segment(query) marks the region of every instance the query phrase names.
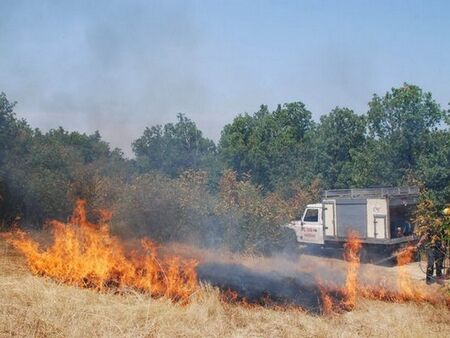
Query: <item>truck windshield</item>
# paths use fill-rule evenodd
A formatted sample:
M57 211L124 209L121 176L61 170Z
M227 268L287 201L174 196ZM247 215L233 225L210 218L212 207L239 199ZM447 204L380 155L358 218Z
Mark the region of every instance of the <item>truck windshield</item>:
M304 217L304 221L307 222L318 222L318 209L307 209Z

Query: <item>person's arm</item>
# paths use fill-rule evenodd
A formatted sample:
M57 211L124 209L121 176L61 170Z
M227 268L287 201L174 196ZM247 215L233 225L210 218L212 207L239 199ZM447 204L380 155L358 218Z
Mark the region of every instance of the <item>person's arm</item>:
M420 248L424 243L427 239L428 238L428 234L423 234L425 235L422 235L419 241L416 246L416 248Z

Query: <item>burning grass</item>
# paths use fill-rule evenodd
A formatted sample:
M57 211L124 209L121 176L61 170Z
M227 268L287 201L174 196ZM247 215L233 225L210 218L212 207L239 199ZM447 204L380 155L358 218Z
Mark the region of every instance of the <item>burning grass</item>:
M329 337L382 336L423 337L427 336L446 337L450 335L450 312L442 305L433 306L427 303L389 303L371 300L359 299L352 311L341 315L319 316L301 310L297 307L270 308L258 306L246 306L222 301L222 295L218 290L202 284L196 293L192 295L188 304L182 305L175 303L164 297L156 299L144 294L128 290L120 294L115 294L68 286L62 283L31 275L22 256L13 248L0 239L0 336L67 337L110 337L114 336L127 337L241 337L245 336L296 337L306 336ZM314 257L310 259L317 265L323 260ZM331 261L330 265L340 265L340 261Z
M412 251L407 249L399 253L398 257L400 265L397 270L396 281L394 286L382 281L377 281L377 275L361 274L359 254L362 245L356 233L350 233L348 241L345 246L345 267L334 270L329 267L317 265L303 265L283 271L260 271L259 265L245 266L241 256L238 263L229 262L222 260L183 259L175 255L161 255L152 241L146 238L141 241L139 249L127 250L121 241L109 233L108 221L111 214L102 211L99 224L89 223L86 216L86 204L82 201L78 201L73 215L67 223L55 221L48 223L52 230L53 242L42 248L30 235L20 231L9 234L8 241L26 257L26 261L32 273L39 276L46 276L63 283L108 293L123 295L129 293L140 293L156 298L164 297L184 305L193 301L193 296L200 292L200 281L219 288L222 292L220 299L226 302L239 304L249 308L255 305L285 310L296 306L298 310L329 315L354 310L362 298L395 302L427 302L437 306L450 306L449 297L440 291L421 287L411 279L405 269L406 264L412 261ZM278 264L272 262L266 265L273 268L286 264L279 260Z
M165 296L176 301L180 300L185 302L198 287L196 271L196 260L183 260L178 257L169 257L162 259L158 256L155 244L150 239L142 239L140 249L127 252L118 238L110 235L108 224L110 214L102 211L99 224L90 223L86 216L86 203L79 199L73 214L68 223L56 221L51 221L49 225L53 233L53 243L48 247L42 250L38 242L22 231L18 231L10 235L9 241L21 252L25 255L29 267L34 274L46 276L70 285L91 288L101 291L113 289L119 292L129 287L156 297Z

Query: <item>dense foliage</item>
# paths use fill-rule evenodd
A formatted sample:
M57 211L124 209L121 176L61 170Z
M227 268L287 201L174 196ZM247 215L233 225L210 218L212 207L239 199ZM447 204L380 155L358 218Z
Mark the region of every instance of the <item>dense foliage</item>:
M163 126L159 125L144 129L144 134L132 144L136 159L137 167L140 173L154 171L158 171L172 178L176 177L187 170L203 169L208 167L208 160L211 160L215 153L215 144L210 140L202 136L202 132L196 127L195 123L182 114L177 114L177 124L169 123Z
M285 103L272 111L263 105L253 114L241 114L224 127L218 144L204 137L193 121L179 113L176 122L145 128L143 135L132 143L135 159L126 159L119 149L111 149L98 132L88 135L59 128L45 132L32 128L23 120L18 119L14 112L15 103L8 100L5 94L0 94L0 220L4 227L15 223L25 226L39 227L49 218L66 219L76 198L84 198L92 208L110 208L114 213L114 230L125 236L148 234L160 241L185 240L206 245L224 245L236 250L264 251L271 247L282 246L283 234L279 225L295 217L306 203L318 200L322 189L377 186L396 186L419 181L438 205L450 202L450 114L437 104L430 93L424 92L417 86L405 84L380 96L374 95L365 114L358 114L346 107L337 107L317 121L312 120L312 114L302 102Z

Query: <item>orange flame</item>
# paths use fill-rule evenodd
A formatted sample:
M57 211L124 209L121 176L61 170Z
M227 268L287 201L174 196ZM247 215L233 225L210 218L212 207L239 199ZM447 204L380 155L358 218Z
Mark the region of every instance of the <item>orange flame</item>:
M333 300L329 294L328 295L327 288L326 288L319 283L320 296L321 300L322 308L322 314L326 315L330 315L333 311L334 306Z
M412 279L409 273L407 265L413 261L414 251L413 247L406 247L396 252L397 262L396 291L382 283L378 286L366 287L359 286L358 290L359 294L364 298L395 302L403 303L404 302L428 302L432 304L449 304L449 297L435 289L434 290L424 287L423 283L417 282Z
M348 263L346 280L343 288L338 291L344 296L344 300L336 304L330 296L335 288L331 287L325 288L321 287L321 296L323 312L328 314L334 310L351 310L355 307L357 297L359 296L370 299L374 299L393 302L405 302L409 301L416 302L428 302L432 304L446 304L448 307L450 303L450 298L439 291L429 289L413 281L406 266L413 261L414 251L413 247L408 247L400 250L396 253L398 266L396 282L396 289L389 288L383 283L371 286L363 286L358 283L358 276L360 265L359 251L361 250L362 244L356 232L349 232L347 243L344 246L344 258Z
M343 304L345 308L349 310L353 309L356 303L357 292L358 286L358 274L360 263L359 252L362 246L361 242L357 233L355 232L349 232L348 237L348 241L345 243L344 248L345 249L344 256L345 259L348 263L346 280L344 290L345 300Z
M415 298L416 294L414 290L412 281L406 269L406 265L413 261L413 250L409 247L402 250L397 253L397 263L398 267L397 284L398 290L403 294L405 298Z
M414 248L410 246L397 252L397 261L398 269L397 282L397 286L399 294L397 298L401 300L428 301L433 303L437 301L435 294L431 294L426 292L424 288L417 285L411 278L406 265L412 262L414 257Z
M78 200L73 214L68 223L53 221L49 223L53 233L53 243L45 250L39 249L39 243L34 240L26 233L19 231L9 241L26 256L28 265L33 273L39 275L44 275L68 284L100 290L113 289L120 291L130 287L148 293L153 297L166 296L175 301L187 301L188 297L198 288L196 269L197 262L193 260L184 261L177 257L170 257L166 259L159 259L155 244L149 239L142 239L140 251L126 252L120 240L110 234L108 224L111 214L106 212L99 213L101 218L99 224L90 223L87 219L85 201Z
M29 267L34 274L41 275L72 285L96 289L100 291L113 290L120 292L130 288L147 293L154 297L165 296L175 301L187 302L189 298L199 287L196 269L198 262L194 260L184 260L178 257L160 258L155 243L146 238L142 240L139 250L127 251L119 239L110 234L108 223L112 213L104 211L100 213L100 221L96 224L89 222L86 215L86 202L78 200L73 214L68 223L53 221L49 223L53 233L53 243L45 249L41 249L38 242L34 240L27 233L17 230L8 240L25 255ZM450 298L415 284L409 275L406 264L411 263L413 256L413 249L407 248L397 253L398 269L396 291L382 284L370 287L359 285L358 278L360 263L359 253L363 245L356 232L350 232L345 247L344 257L347 262L347 273L344 286L340 287L329 282L325 283L321 280L316 281L319 286L322 314L330 314L334 311L351 311L356 305L357 297L396 302L414 301L447 304L450 308ZM246 298L231 290L221 292L221 299L227 302L237 303L248 307L252 306ZM268 295L258 303L271 306L271 300Z

